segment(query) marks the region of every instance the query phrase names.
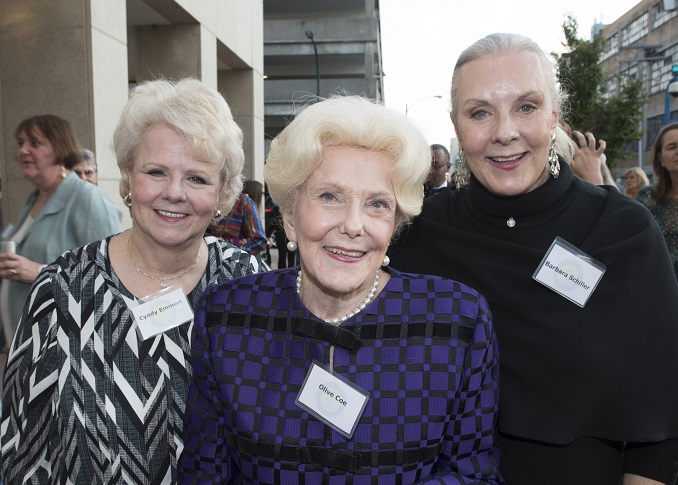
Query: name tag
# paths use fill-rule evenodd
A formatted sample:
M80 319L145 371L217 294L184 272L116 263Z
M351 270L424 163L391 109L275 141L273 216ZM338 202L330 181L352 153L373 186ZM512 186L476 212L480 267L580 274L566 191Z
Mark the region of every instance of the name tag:
M533 276L535 280L583 308L592 294L606 270L605 266L587 255L560 237L556 237Z
M295 403L310 414L334 429L347 438L351 438L367 403L369 396L368 392L359 388L341 376L333 374L321 366L320 362L314 361L311 366Z
M185 323L193 319L193 312L182 289L180 288L167 292L159 292L158 294L149 296L151 299L142 303L135 307L130 309L136 321L142 337L145 340L158 334Z

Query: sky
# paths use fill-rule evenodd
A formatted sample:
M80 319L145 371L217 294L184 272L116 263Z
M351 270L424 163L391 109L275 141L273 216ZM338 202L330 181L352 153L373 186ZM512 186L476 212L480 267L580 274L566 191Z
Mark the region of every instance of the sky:
M569 0L565 1L527 0L380 0L384 94L386 106L407 114L423 131L429 143L440 143L450 148L454 132L449 116L449 88L454 64L461 51L483 36L496 32L514 32L533 38L546 52L562 52L565 38L561 27L569 14L578 21L580 39L590 39L591 26L595 23L611 24L640 1L636 0Z

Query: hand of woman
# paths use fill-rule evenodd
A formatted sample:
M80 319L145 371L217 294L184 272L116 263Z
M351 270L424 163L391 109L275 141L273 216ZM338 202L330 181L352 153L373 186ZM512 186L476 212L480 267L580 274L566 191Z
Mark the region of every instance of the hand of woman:
M585 180L596 185L603 185L604 181L602 175L600 167L602 156L606 147L606 143L603 139L598 141L598 148L596 148L596 140L593 134L587 131L586 135L574 129L573 134L577 141L577 146L570 166L576 175Z
M0 256L0 278L30 284L36 279L43 265L26 258L17 254L7 253L2 253Z

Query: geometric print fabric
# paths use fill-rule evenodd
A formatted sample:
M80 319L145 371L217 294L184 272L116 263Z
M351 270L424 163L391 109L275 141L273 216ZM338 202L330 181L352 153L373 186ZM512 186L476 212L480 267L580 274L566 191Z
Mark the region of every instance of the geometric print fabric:
M103 483L161 484L177 483L177 459L183 448L182 433L185 399L191 375L190 354L190 322L143 341L128 306L135 299L120 282L107 260L109 238L65 253L42 273L34 284L8 358L5 382L1 435L4 483L72 483L89 485ZM213 237L208 237L208 265L199 283L187 297L193 307L208 284L214 284L263 269L257 259Z
M244 483L412 483L428 479L436 483L500 483L496 438L498 357L490 312L484 299L472 289L452 280L403 274L393 270L385 288L367 308L337 327L311 316L296 293L295 269L264 273L234 280L208 290L196 309L193 349L194 379L187 402L184 451L180 465L185 483L213 483L236 478ZM315 361L327 366L332 351L334 371L371 394L352 439L348 439L294 404L311 362Z

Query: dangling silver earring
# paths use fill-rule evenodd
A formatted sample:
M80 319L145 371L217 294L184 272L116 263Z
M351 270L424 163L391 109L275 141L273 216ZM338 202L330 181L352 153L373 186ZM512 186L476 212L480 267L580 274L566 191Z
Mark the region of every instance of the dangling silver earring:
M218 221L220 219L221 215L221 211L218 209L216 209L215 213L212 217L213 222L214 221Z
M466 164L464 150L460 145L458 152L459 160L454 175L456 188L458 189L463 186L469 183L470 175L470 171L468 165Z
M388 266L390 263L390 259L388 255L385 255L382 264L382 266Z
M132 203L131 197L131 193L128 193L123 199L124 204L128 207L131 207Z
M297 243L293 241L288 241L287 245L286 245L288 250L291 252L293 252L297 250Z
M558 178L560 171L560 166L558 157L555 146L556 139L556 135L557 134L553 133L551 140L549 151L548 160L549 170L554 178Z

